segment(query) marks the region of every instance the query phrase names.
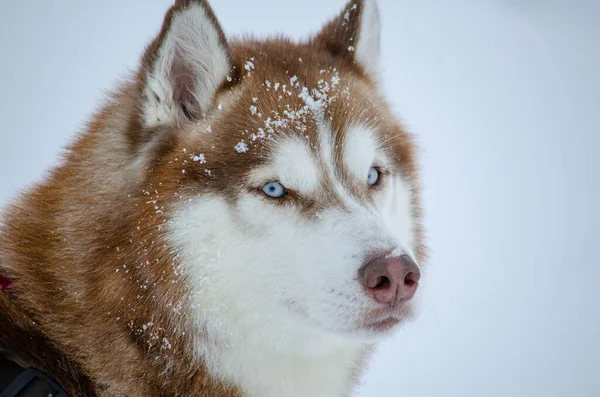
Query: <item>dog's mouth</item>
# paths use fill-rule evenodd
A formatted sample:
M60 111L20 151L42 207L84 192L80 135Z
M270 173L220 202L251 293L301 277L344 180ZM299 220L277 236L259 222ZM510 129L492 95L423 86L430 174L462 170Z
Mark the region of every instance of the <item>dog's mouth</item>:
M389 331L395 327L402 322L402 319L394 316L390 316L373 322L366 323L364 327L365 329L379 333L384 333Z
M411 302L404 302L392 308L388 307L380 307L376 309L362 310L362 318L359 322L343 330L346 332L354 333L358 331L360 333L365 332L371 336L382 335L388 333L403 323L411 318L413 314ZM286 306L294 312L306 319L310 319L310 316L301 307L296 301L287 301ZM310 320L315 326L314 320Z
M391 330L408 319L412 318L412 309L410 304L406 303L396 307L393 309L388 309L390 308L375 310L371 311L364 316L364 320L362 326L365 329L372 332L381 333L385 333Z

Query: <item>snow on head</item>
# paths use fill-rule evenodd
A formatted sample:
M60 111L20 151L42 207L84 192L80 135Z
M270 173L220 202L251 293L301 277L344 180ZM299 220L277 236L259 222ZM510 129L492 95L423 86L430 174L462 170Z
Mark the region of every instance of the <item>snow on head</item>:
M251 60L246 61L244 65L245 70L248 72L248 76L250 76L251 72L251 71L255 69L255 66L253 62L254 61L254 57L253 57L249 59Z
M201 155L196 155L192 156L192 161L196 162L200 162L200 164L202 164L206 163L206 160L204 154L199 154Z
M317 83L317 87L310 89L305 86L301 86L301 91L298 97L302 99L306 105L305 108L311 111L319 117L323 117L324 112L327 105L337 98L337 95L331 95L333 90L340 82L339 74L337 70L333 69L334 74L331 79L331 84L324 79L320 79Z
M322 78L317 81L316 86L306 85L296 74L289 78L290 85L266 80L263 86L266 91L277 92L278 104L278 109L270 111L264 120L264 124L254 132L245 131L242 135L250 139L247 144L243 139L235 146L235 150L242 154L249 150L249 144L254 146L264 139L271 140L282 131L295 131L304 135L311 123L316 120L323 120L328 115L327 110L330 104L341 95L349 96L348 88L343 89L339 88L340 82L339 71L335 68L320 70L321 76L329 71L330 79ZM302 99L301 104L294 106L288 103L282 102L284 96L295 97ZM251 114L261 116L256 106L252 104L249 109ZM257 99L253 98L253 103L258 103Z
M238 153L244 153L248 151L248 145L242 140L243 141L238 142L234 148Z

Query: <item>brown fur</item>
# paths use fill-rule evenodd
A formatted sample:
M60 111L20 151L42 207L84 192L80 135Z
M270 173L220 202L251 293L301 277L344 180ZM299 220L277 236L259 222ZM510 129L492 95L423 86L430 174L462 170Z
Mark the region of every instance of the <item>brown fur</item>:
M239 396L241 392L212 378L191 353L193 340L203 331L194 329L188 316L188 290L177 273L178 259L167 243L162 227L173 209L171 203L194 194L215 191L232 196L256 188L245 183L248 171L266 159L270 146L261 143L251 144L247 135L262 127L269 111L303 106L297 94L278 101L279 92L265 90L265 80L288 82L295 75L306 85L316 86L321 77L318 70L337 70L353 101L340 97L329 106L337 142L343 142L345 127L352 121L369 119L383 129L396 168L406 176L413 188L417 222L420 218L417 171L412 140L387 112L385 103L372 103L373 83L345 50L350 37L359 37L357 15L363 2L343 31L339 27L341 16L312 41L296 45L285 39L262 41L247 40L229 43L233 81L224 83L216 96L216 103L223 102L224 111L207 114L205 120L190 112L199 133L191 134L189 128L161 127L146 129L141 124L140 105L145 78L167 29L173 12L193 0L179 1L167 14L161 33L146 50L137 78L123 84L95 116L79 139L68 149L63 162L46 180L6 210L0 235L0 274L16 279L9 291L0 291L0 349L20 364L40 368L58 381L71 395L146 396L154 395ZM323 199L291 195L281 205L297 205L307 212L335 204L334 193ZM142 147L159 136L144 167L133 167ZM249 155L235 157L232 148L242 139L249 143ZM192 162L184 153L204 153L211 161L210 166ZM306 139L316 145L314 121L306 120ZM258 96L258 111L264 113L263 118L253 117L248 110ZM249 75L244 69L244 62L254 56L257 67ZM368 193L355 186L355 193L369 201ZM425 246L420 242L417 256L423 259ZM203 134L208 125L218 133ZM143 332L150 321L152 332ZM422 233L418 222L418 242Z

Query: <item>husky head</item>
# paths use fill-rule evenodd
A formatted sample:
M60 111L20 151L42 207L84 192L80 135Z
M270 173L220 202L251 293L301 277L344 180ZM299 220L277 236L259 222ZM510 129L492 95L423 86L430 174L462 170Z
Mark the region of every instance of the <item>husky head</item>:
M207 336L226 341L255 339L276 346L297 346L304 351L311 349L307 339L318 343L332 339L370 341L384 334L410 313L410 301L417 288L424 251L421 235L416 162L412 139L391 113L381 93L378 10L375 0L353 0L312 39L298 43L283 39L228 41L206 1L180 0L168 12L162 30L145 53L138 78L139 111L136 128L131 128L131 140L136 142L139 161L150 174L150 191L162 196L160 210L166 220L162 229L177 258L192 295L191 307L197 325Z

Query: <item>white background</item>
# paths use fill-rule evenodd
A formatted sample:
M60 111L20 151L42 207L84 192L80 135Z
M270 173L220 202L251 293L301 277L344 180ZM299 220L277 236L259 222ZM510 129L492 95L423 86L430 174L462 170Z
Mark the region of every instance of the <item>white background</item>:
M432 254L423 286L421 316L380 347L361 388L359 396L464 396L468 397L507 396L600 396L600 312L597 286L600 281L599 248L600 94L600 1L525 0L403 1L383 0L383 60L386 88L397 113L419 138L423 151L426 222ZM87 1L75 0L0 0L0 201L1 205L54 164L61 147L81 128L106 91L136 63L145 44L158 29L170 0ZM215 10L228 34L285 32L298 39L315 30L342 7L344 0L213 0Z

